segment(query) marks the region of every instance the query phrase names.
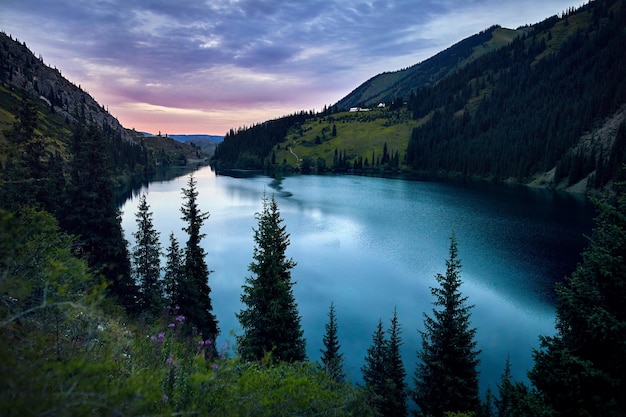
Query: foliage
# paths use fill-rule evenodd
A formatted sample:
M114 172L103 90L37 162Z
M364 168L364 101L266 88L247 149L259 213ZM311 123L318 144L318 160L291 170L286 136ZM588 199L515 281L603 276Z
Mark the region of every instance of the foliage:
M261 360L269 352L274 360L287 362L302 361L306 358L305 345L297 306L292 289L294 283L291 279L291 270L296 264L292 259L286 257L286 250L290 242L274 196L270 199L264 194L262 204L262 212L257 213L258 226L254 231L255 246L253 252L253 260L248 269L254 275L246 279L241 300L246 307L236 315L245 333L238 338L239 353L244 360Z
M232 361L225 364L225 369L219 372L214 383L200 386L208 395L211 401L206 411L215 416L316 416L321 415L344 416L373 416L373 413L362 400L362 394L360 390L345 383L336 383L319 367L311 363L242 363Z
M600 201L597 205L599 214L587 248L583 253L583 261L565 282L557 285L557 319L555 336L541 336L541 348L534 352L535 365L528 375L546 403L556 416L584 416L593 415L614 416L623 415L626 405L623 394L626 390L626 366L623 359L626 354L626 310L624 302L626 294L626 194L622 184L616 202Z
M447 412L471 412L478 411L478 356L480 351L476 350L475 329L470 327L471 307L466 304L467 297L463 297L460 288L462 282L460 277L461 265L458 255L456 239L453 234L450 240L449 258L446 262L446 275L437 274L436 277L439 287L432 287L431 292L435 299L432 317L425 314L424 326L425 330L420 332L422 336L422 349L418 353L419 360L414 375L415 389L412 396L424 416L440 416Z
M331 303L328 315L329 319L325 326L325 333L323 337L323 341L324 349L320 350L322 354L321 358L322 366L332 379L338 382L343 382L345 379L345 373L343 369L344 363L344 354L340 350L340 345L337 333L337 321L334 303Z
M368 402L379 416L407 416L407 410L406 400L407 394L407 387L405 381L406 373L399 350L402 343L400 335L401 331L397 318L397 314L395 310L389 331L389 339L385 338L385 333L380 319L373 335L373 343L368 349L362 370Z
M283 140L288 130L297 124L301 123L309 117L307 112L302 111L295 114L272 120L246 128L240 128L236 131L232 129L226 134L223 141L218 145L212 160L217 161L219 168L249 168L262 169L264 165L264 161L270 154L272 147Z
M215 340L219 332L217 320L212 312L212 304L210 296L209 276L210 272L205 260L206 253L200 242L205 236L201 231L203 224L209 218L209 213L202 212L198 205L198 199L197 182L191 173L186 188L182 189L184 200L181 210L183 219L188 225L182 229L187 233L188 238L184 251L184 266L185 276L183 281L177 284L177 297L174 301L181 309L181 313L187 317L189 324L195 327L201 336L210 340Z
M161 270L160 263L160 258L161 252L159 240L159 234L154 227L152 219L152 213L146 199L146 195L143 194L140 199L136 215L137 231L133 233L136 243L131 254L132 256L132 270L135 281L139 283L139 306L143 312L152 317L158 314L164 306L163 287L160 277Z
M530 28L526 36L518 37L509 45L480 58L434 86L418 90L410 97L408 104L416 120L426 120L424 124L414 129L407 150L407 164L416 170L430 172L444 171L500 179L512 178L527 181L535 174L557 168L554 186L565 180L569 186L598 170L595 186L602 186L612 178L609 162L619 150L598 141L576 149L583 133L592 131L626 102L626 65L622 51L626 35L622 29L626 20L626 8L621 1L590 2L575 13L580 23L576 26L566 27L567 16ZM558 30L566 32L558 44L549 34Z
M127 245L121 225L121 214L115 203L114 185L111 176L111 162L106 152L107 140L96 126L92 125L87 129L77 126L74 132L72 145L73 155L70 172L70 184L65 215L60 222L64 229L78 237L78 248L95 272L103 275L110 284L110 292L126 310L133 313L137 312L138 288L131 277L131 267Z
M169 301L171 305L175 305L178 298L179 300L179 292L178 287L179 283L183 282L185 276L184 263L184 253L180 247L178 242L172 231L169 236L170 244L166 251L166 264L164 268L164 275L163 279L165 298Z
M372 416L372 412L362 399L362 391L345 383L337 383L314 363L242 363L239 359L230 357L227 343L215 348L212 340L190 335L184 329L185 318L177 307L165 308L159 322L152 325L139 324L122 316L114 309L102 310L98 304L103 298L103 287L88 274L88 265L72 254L73 239L61 231L52 216L39 210L26 208L15 213L0 210L0 337L9 342L0 344L0 414L7 417L52 415L61 416L88 415L96 416L145 415L290 416L295 415Z

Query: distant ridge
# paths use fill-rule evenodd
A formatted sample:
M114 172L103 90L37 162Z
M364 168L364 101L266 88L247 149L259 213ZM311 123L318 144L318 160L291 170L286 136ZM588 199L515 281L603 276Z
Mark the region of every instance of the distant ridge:
M143 135L148 137L153 136L164 136L183 143L187 143L192 141L196 141L200 140L213 142L218 143L223 142L224 136L217 135L199 134L167 134L163 135L159 134L156 135L152 133L148 132L139 132Z
M371 107L383 102L390 102L398 98L407 99L409 91L432 85L485 54L508 44L514 39L525 32L521 30L507 29L496 25L465 39L438 53L432 57L410 67L402 70L378 74L359 86L335 105L339 109L346 110L352 107Z

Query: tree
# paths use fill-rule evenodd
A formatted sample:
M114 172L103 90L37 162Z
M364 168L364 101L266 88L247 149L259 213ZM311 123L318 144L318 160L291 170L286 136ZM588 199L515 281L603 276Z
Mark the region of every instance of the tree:
M470 328L471 306L466 305L467 297L463 297L460 291L461 281L460 275L461 265L458 255L456 239L454 235L450 238L449 258L446 262L446 275L437 274L436 277L439 287L431 287L431 293L435 298L432 318L425 313L424 331L420 331L422 338L422 349L418 353L418 362L414 376L415 389L412 395L414 401L420 408L422 415L440 416L447 412L470 412L477 411L479 406L478 389L478 372L476 368L479 363L478 355L480 351L476 350L476 343L474 339L476 329Z
M184 251L184 264L185 278L179 283L176 304L180 307L180 312L186 319L186 323L196 327L197 331L206 339L214 341L219 333L217 320L212 312L212 304L210 296L209 276L211 271L209 270L205 260L206 253L200 242L206 235L200 232L204 222L209 218L209 213L202 212L198 206L198 199L197 182L191 173L186 187L182 189L184 200L181 210L183 219L188 225L182 229L187 233L188 237Z
M368 348L365 363L361 369L367 395L368 401L371 407L376 410L382 415L384 407L387 390L387 383L385 364L387 353L387 343L383 327L382 320L379 320L377 327L372 337L372 345Z
M535 363L529 374L529 378L549 408L555 416L587 416L591 415L614 416L623 415L626 408L626 399L623 394L626 390L626 303L626 262L626 194L621 183L615 202L602 201L597 203L598 216L581 263L566 281L556 286L557 302L556 335L540 337L540 349L533 351Z
M397 311L395 308L391 322L391 326L389 330L389 336L388 349L386 361L386 372L388 380L388 384L390 384L390 391L387 396L386 410L385 415L391 416L402 417L407 415L407 408L406 401L407 397L406 374L400 351L402 343L401 334L401 329L397 317Z
M70 169L70 182L65 216L61 220L61 225L70 233L79 237L76 247L84 255L95 274L102 274L110 284L109 291L119 303L130 312L137 312L138 288L131 276L131 269L129 253L121 225L121 214L116 204L113 181L111 175L111 164L106 152L106 139L98 127L92 124L87 128L77 125L74 131L72 144L73 158Z
M305 341L300 324L300 318L292 289L291 270L296 264L291 258L287 258L285 252L290 242L274 196L269 201L264 193L262 203L262 212L256 214L258 228L254 230L254 241L253 260L248 269L253 275L246 279L241 300L246 307L237 314L244 331L243 335L238 338L239 352L244 360L260 360L270 352L273 360L286 362L301 361L306 358Z
M177 240L172 232L169 237L170 241L170 245L167 249L166 256L166 264L164 268L164 291L166 299L171 303L174 304L179 297L178 288L181 282L185 279L184 261L184 254Z
M400 353L401 339L401 330L397 318L397 313L395 309L388 333L390 338L386 340L381 319L373 336L373 342L368 351L362 371L368 398L371 406L382 416L407 416L407 410L406 402L407 390L405 381L406 373Z
M512 382L510 361L510 357L508 355L507 357L504 371L501 377L501 381L498 385L498 397L495 398L494 403L497 411L496 416L499 417L507 417L512 415L513 403L514 386Z
M340 346L337 334L337 321L335 312L334 303L331 303L328 315L329 319L328 323L325 326L325 334L323 337L323 344L325 349L320 350L322 354L321 360L325 370L332 378L335 382L343 382L345 378L345 373L343 369L344 357L343 353L340 352Z
M159 241L159 232L156 231L152 220L152 213L146 199L146 195L143 194L140 199L136 215L137 231L133 233L136 244L133 249L132 254L132 270L134 278L139 285L140 292L139 297L140 308L153 317L157 316L163 307L163 287L160 277L160 257L161 249Z

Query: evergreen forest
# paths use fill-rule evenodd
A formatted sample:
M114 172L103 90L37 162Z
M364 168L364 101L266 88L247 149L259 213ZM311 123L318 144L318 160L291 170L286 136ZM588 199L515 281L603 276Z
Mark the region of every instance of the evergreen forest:
M149 147L144 140L121 128L77 86L57 91L46 88L43 64L18 42L2 34L0 76L0 151L0 416L163 416L196 415L235 416L401 416L447 417L536 416L624 416L626 408L626 284L626 185L624 178L626 126L619 116L626 101L625 6L622 0L599 0L527 28L505 45L476 58L436 82L403 92L395 90L381 109L351 112L333 105L320 112L304 111L229 133L217 150L214 162L219 169L243 168L309 172L336 171L374 173L404 172L473 176L495 180L544 181L546 186L586 182L586 187L611 191L594 199L598 215L580 264L556 289L556 322L553 336L539 335L540 347L533 352L533 368L528 370L529 383L512 380L510 358L502 366L501 382L483 394L478 391L480 354L472 321L473 300L463 295L462 257L455 234L450 235L448 257L431 281L432 310L413 312L423 320L420 346L414 346L416 371L408 375L400 351L406 330L390 299L388 323L379 318L361 370L363 385L347 380L339 318L343 310L330 304L319 357L308 357L291 272L298 262L285 255L291 238L274 195L263 196L251 235L252 257L241 293L242 310L236 314L243 330L229 343L218 343L221 327L212 305L211 266L206 264L205 225L212 220L203 207L197 180L191 172L179 195L184 242L155 229L149 198L140 196L135 217L138 228L130 242L125 239L119 209L120 189L146 180L158 167L187 159L189 155ZM612 135L601 135L607 119L616 121Z
M513 182L587 192L611 188L615 182L623 179L626 84L625 42L626 6L622 0L602 0L589 3L577 9L571 9L536 24L511 31L493 27L463 41L428 60L396 73L385 73L368 81L334 105L326 106L321 112L307 111L230 132L219 146L213 160L217 169L239 168L264 170L269 173L284 172L321 173L325 171L391 175L451 176ZM366 92L372 96L359 102Z

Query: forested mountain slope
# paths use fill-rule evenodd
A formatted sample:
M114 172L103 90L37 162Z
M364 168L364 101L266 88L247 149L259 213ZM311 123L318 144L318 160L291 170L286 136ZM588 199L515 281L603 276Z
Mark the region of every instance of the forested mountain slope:
M114 175L121 185L129 181L132 176L150 174L160 165L183 164L188 160L206 157L200 149L165 138L159 141L151 140L132 130L127 129L87 92L62 76L61 71L46 65L42 57L37 58L26 45L4 33L0 33L0 160L2 164L4 180L13 175L23 177L29 175L29 170L11 173L7 171L15 168L15 158L28 147L30 154L36 148L39 155L31 157L41 163L54 157L58 164L67 164L73 157L76 151L72 147L72 141L78 127L94 126L101 132ZM19 133L16 128L24 130Z
M514 38L522 34L523 30L512 30L495 26L463 40L430 58L422 62L400 71L386 72L375 76L358 87L347 96L337 103L337 108L345 110L355 106L366 107L372 107L382 102L390 102L396 99L407 99L410 91L425 86L432 85L488 52L510 43Z
M543 182L555 185L571 186L584 179L593 188L605 186L613 180L621 178L621 165L624 161L624 127L618 128L623 121L623 107L626 102L626 54L623 47L626 43L626 9L623 1L597 1L559 18L551 18L533 27L525 36L517 38L508 46L480 58L434 86L419 90L411 95L408 104L414 119L424 122L413 131L407 150L407 165L415 170L433 172L444 171L504 180L510 178L526 183L544 172Z
M306 165L343 171L370 171L404 170L439 175L458 175L535 184L540 186L564 188L581 192L608 187L621 177L621 166L624 161L624 106L626 102L626 54L622 46L626 44L626 10L623 0L599 0L511 32L496 26L465 40L432 58L403 71L381 74L360 86L338 103L317 114L303 113L304 119L283 118L270 123L283 126L268 140L259 132L269 126L265 124L230 132L216 152L216 161L223 166L300 170ZM398 164L385 164L382 156L385 144L399 152ZM341 110L354 104L369 104L369 112L349 113ZM374 108L381 100L387 104L383 109Z

